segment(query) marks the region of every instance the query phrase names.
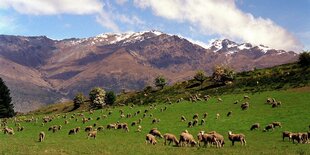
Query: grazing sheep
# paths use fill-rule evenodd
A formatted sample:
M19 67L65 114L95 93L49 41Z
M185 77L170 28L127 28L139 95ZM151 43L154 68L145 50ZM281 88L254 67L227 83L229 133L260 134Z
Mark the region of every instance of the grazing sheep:
M217 99L218 102L223 102L223 101L219 96Z
M249 100L251 98L249 96L245 95L244 98L245 101L246 99Z
M163 134L165 135L163 136L165 140L164 144L165 146L168 140L169 142L168 146L169 145L171 144L171 142L175 143L176 146L180 145L179 144L179 142L175 135L169 133L165 133L167 134Z
M92 137L95 139L96 139L97 131L95 128L94 130L89 132L87 137L89 138Z
M239 102L239 100L237 100L233 103L236 104L240 103Z
M164 138L163 137L160 132L157 128L154 128L150 130L149 134L151 134L160 138Z
M76 134L75 128L70 130L69 131L68 135Z
M194 138L190 133L186 132L182 132L180 135L179 146L184 146L189 145L194 146L198 143L194 140Z
M223 135L220 134L214 131L212 131L207 134L213 134L216 138L218 142L220 147L223 147L225 143Z
M198 119L199 117L200 116L196 113L195 115L194 113L193 119Z
M105 129L104 128L103 126L98 126L97 129L97 131L101 131Z
M205 120L203 118L200 123L200 125L204 125L205 124Z
M232 112L233 111L229 111L227 114L227 117L231 116Z
M306 132L304 133L300 133L301 135L301 143L308 143L308 133Z
M4 134L14 135L15 134L13 128L11 128L5 127L4 130Z
M196 126L198 123L198 119L194 119L193 122L193 126Z
M182 123L184 121L186 121L185 115L184 117L182 114L181 119Z
M249 108L249 104L250 103L246 102L242 104L241 105L241 109L243 110L247 110Z
M116 129L117 128L116 124L108 124L107 127L107 129Z
M87 126L84 131L87 132L91 131L93 128L92 126Z
M151 134L147 134L146 137L146 145L149 141L149 143L155 145L157 142L155 136Z
M295 140L299 143L302 141L302 134L300 133L293 133L292 132L291 137L293 144Z
M278 127L282 128L281 122L272 122L273 126L275 127L279 126Z
M45 134L42 130L39 134L39 142L43 142L45 138Z
M67 124L70 122L67 120L66 119L64 123Z
M203 142L204 142L204 146L208 146L209 143L214 144L216 144L217 149L219 147L219 143L215 135L211 134L204 133L204 131L200 131L197 136L198 140L198 146L200 146L200 143Z
M75 129L75 133L78 133L80 131L80 127L76 127Z
M292 137L292 133L288 131L283 131L282 136L284 142L285 137L288 137L289 141L290 141Z
M137 124L141 124L142 120L142 118L140 118L137 123Z
M268 124L263 131L265 132L271 130L269 129L274 130L274 125L272 124Z
M24 130L24 127L20 127L20 125L17 129L18 133L19 132Z
M142 126L140 124L137 129L137 132L141 132L142 130Z
M134 121L131 123L131 126L135 126L137 123L138 122Z
M228 133L228 137L231 142L232 140L232 144L233 146L235 141L240 141L241 143L241 145L246 145L245 135L241 133L239 134L232 134L232 133L230 130Z
M220 115L218 112L216 115L216 119L219 119Z
M259 123L254 123L251 127L250 129L251 131L257 129L259 129L260 125Z
M208 114L207 112L203 114L203 117L204 119L207 118Z
M193 122L191 121L189 122L188 123L188 127L193 127Z
M62 126L60 124L58 127L58 130L61 130L62 128Z

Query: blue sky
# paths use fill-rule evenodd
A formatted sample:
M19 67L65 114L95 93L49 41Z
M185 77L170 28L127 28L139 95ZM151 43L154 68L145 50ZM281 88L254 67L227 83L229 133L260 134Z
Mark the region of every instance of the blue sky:
M218 38L227 38L239 42L249 42L255 44L263 44L274 48L299 51L304 50L310 50L310 0L300 0L296 1L288 0L275 1L267 0L0 0L0 34L15 35L38 36L44 35L54 39L74 38L81 38L95 36L102 33L156 30L171 34L176 34L200 43L208 44L210 40Z

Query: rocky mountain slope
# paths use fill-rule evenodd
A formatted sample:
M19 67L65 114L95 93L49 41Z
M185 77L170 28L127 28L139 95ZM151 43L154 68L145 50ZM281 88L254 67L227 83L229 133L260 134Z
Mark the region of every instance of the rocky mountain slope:
M118 92L123 89L130 90L135 90L143 88L147 85L151 85L155 76L161 74L167 77L170 83L191 78L197 69L202 69L211 75L213 66L217 64L225 64L231 66L237 71L250 70L254 68L262 68L296 61L298 56L296 53L273 49L261 45L257 46L248 43L238 44L232 41L226 39L214 41L208 48L204 48L176 35L170 35L156 31L146 31L146 32L115 34L102 34L94 37L81 39L74 38L62 40L53 40L43 36L33 37L0 35L0 75L7 83L11 90L16 110L21 111L29 111L41 105L51 103L71 97L77 92L81 91L87 94L92 87L97 86L103 87L107 90L112 90Z

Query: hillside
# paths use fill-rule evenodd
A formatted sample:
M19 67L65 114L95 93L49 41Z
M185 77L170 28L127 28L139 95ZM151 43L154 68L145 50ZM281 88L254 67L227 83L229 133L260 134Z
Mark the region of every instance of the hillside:
M269 48L262 45L254 45L247 43L236 43L227 39L217 40L208 47L202 47L176 35L171 35L156 31L141 32L117 34L103 34L93 37L80 39L76 38L57 40L50 39L44 36L31 37L0 35L0 75L7 83L12 92L13 100L16 110L24 112L35 109L37 107L55 102L72 98L76 92L82 92L86 94L92 87L99 86L116 92L120 92L124 89L129 91L140 90L146 86L152 84L154 77L161 74L166 76L171 84L180 81L190 79L194 74L196 69L202 69L211 74L213 66L217 64L225 64L231 66L237 71L246 71L255 68L263 68L293 62L297 60L298 54L291 51L286 51Z

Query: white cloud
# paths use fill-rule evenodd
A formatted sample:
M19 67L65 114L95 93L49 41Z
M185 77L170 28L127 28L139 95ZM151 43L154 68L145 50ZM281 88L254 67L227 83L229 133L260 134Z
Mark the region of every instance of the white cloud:
M17 26L14 18L8 16L4 16L0 15L0 33L9 33L15 31L17 28Z
M138 7L145 9L147 8L151 8L155 15L163 17L171 20L175 20L181 22L188 22L199 29L203 33L206 35L219 34L230 39L236 39L255 44L263 44L273 48L289 50L300 50L302 47L298 40L290 33L283 28L279 26L269 19L264 19L260 17L257 18L248 13L245 13L236 7L235 0L134 0L134 4Z
M118 31L119 29L116 23L115 24L110 15L104 9L104 3L99 0L0 0L0 9L13 9L18 12L22 14L33 15L56 15L63 14L84 15L88 15L92 14L96 15L96 19L98 23L105 27L114 31Z

